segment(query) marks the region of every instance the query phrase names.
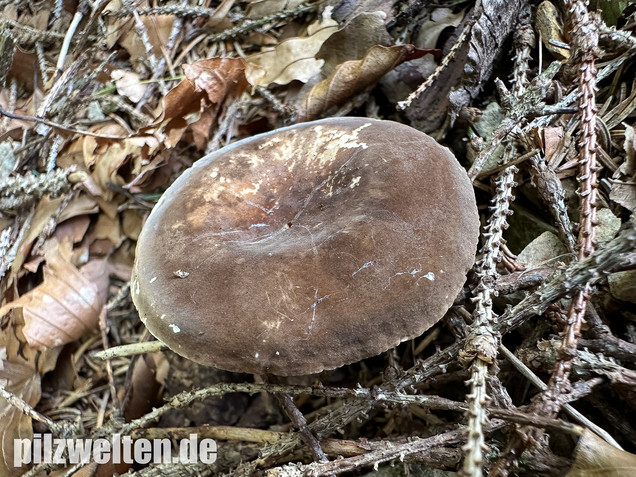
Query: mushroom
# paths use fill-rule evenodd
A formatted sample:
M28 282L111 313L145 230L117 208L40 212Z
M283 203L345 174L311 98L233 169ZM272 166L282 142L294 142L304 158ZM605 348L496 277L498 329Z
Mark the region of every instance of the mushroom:
M461 289L474 259L480 225L471 181L450 151L422 132L396 122L344 116L300 124L239 141L197 161L167 189L148 218L139 237L132 280L132 298L144 323L151 333L177 353L201 364L237 372L303 375L335 368L378 354L419 335L441 319Z

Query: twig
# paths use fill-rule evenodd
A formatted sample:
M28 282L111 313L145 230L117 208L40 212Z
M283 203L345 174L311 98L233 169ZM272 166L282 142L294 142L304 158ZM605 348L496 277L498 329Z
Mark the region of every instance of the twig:
M500 164L487 170L483 170L477 175L477 179L482 179L486 177L490 176L502 171L507 168L511 166L516 166L530 159L541 151L538 149L533 149L528 152L510 160L504 161Z
M121 404L117 394L113 375L112 366L110 360L107 360L105 364L110 392L111 397L112 395L114 409L116 413L120 414L121 408ZM99 320L100 333L102 342L103 349L108 349L108 338L107 334L108 330L107 319L107 309L104 305L100 313Z
M572 16L571 25L575 58L579 58L579 89L581 94L579 103L581 130L579 165L579 194L581 198L578 244L578 260L584 260L594 251L595 243L597 170L596 161L596 73L595 62L600 56L598 44L598 23L587 14L587 1L574 0L565 2ZM577 291L574 297L568 313L568 321L560 352L560 358L550 379L544 401L549 416L555 416L559 410L558 397L569 385L569 376L572 360L576 355L577 343L584 317L586 304L591 294L591 285L586 283L583 289Z
M147 28L141 19L137 11L137 8L135 4L132 0L124 0L124 5L132 10L135 30L145 48L148 62L153 70L157 68L157 58L153 51L153 46L150 40Z
M373 465L376 469L378 464L396 459L403 460L408 456L418 453L430 453L436 448L442 446L463 443L466 429L461 428L459 429L443 433L424 439L414 439L413 441L400 445L391 446L385 449L378 450L359 456L335 460L327 463L319 464L311 464L305 468L307 477L315 477L332 474L338 474L358 469L361 467ZM504 421L498 420L494 420L487 426L487 431L491 432L504 426Z
M42 124L61 131L77 134L104 139L119 140L128 139L128 136L115 136L95 133L88 131L75 129L43 118L31 116L15 114L7 111L0 107L0 115L5 116L11 119L34 122L40 124Z
M511 103L511 106L500 126L494 131L492 139L487 147L483 149L475 159L468 172L470 178L473 180L478 176L484 166L492 156L500 144L515 130L521 131L521 127L527 120L527 118L536 116L543 113L544 107L543 101L548 84L557 73L561 67L560 62L552 62L543 73L533 80L533 82L523 94L516 99L507 94L505 87L499 80L498 84L502 97L502 101Z
M559 231L560 238L570 252L574 252L576 247L576 242L572 230L572 226L565 201L566 193L560 181L555 172L543 157L538 154L534 154L530 159L530 172L539 194L542 199L548 206Z
M45 195L49 195L53 198L61 196L69 190L71 186L67 176L74 171L74 167L67 169L59 169L50 171L45 174L36 175L30 174L23 176L21 175L0 180L0 210L14 210L41 198Z
M275 395L281 406L294 425L299 429L302 439L308 447L315 461L320 462L328 462L328 458L322 448L320 443L316 437L307 426L307 420L297 407L288 393L276 393Z
M72 20L70 25L65 35L59 54L55 72L53 77L57 77L60 73L61 74L64 68L64 63L73 37L79 25L83 18L83 8L78 8L75 13Z
M160 351L167 348L165 344L160 341L150 341L146 342L136 343L114 347L94 353L94 357L101 360L109 360L120 357L126 357L155 352Z
M493 212L483 235L485 241L482 251L483 257L476 269L480 279L475 298L476 304L472 329L459 356L463 363L471 365L471 392L467 397L470 407L468 414L469 420L469 434L467 443L462 449L467 452L461 475L478 477L482 475L483 451L486 447L483 432L486 419L484 408L487 399L486 388L486 379L488 372L488 366L495 362L500 336L494 330L495 319L492 310L492 285L497 278L496 264L501 258L502 231L508 226L506 218L511 212L509 207L512 196L516 167L511 166L500 174L496 182L497 187L492 208Z
M246 20L240 25L209 36L205 39L210 43L219 42L233 38L239 35L248 33L261 27L269 23L299 16L305 13L315 11L321 6L322 2L315 2L317 3L302 4L295 8L281 11L256 20Z
M563 410L574 419L590 429L606 441L619 449L623 449L610 434L602 428L590 420L569 404L563 404ZM544 392L549 387L520 360L510 351L504 346L500 344L499 350L518 371L536 387Z
M0 25L5 24L15 29L16 31L16 36L20 40L24 39L29 42L37 42L39 41L43 43L49 44L59 40L64 40L65 36L66 35L55 32L38 30L34 28L21 24L16 21L5 18L0 21ZM98 41L101 39L96 36L92 36L88 38L92 41Z
M470 13L471 17L466 22L460 34L450 50L433 72L423 83L404 100L397 103L397 110L404 110L411 106L412 102L424 93L437 79L440 75L450 64L455 57L460 48L464 45L472 28L479 16L480 2L477 2Z
M508 227L507 216L511 214L510 204L514 199L512 192L515 186L514 175L518 170L513 164L502 170L495 182L497 190L493 199L492 212L484 233L483 257L476 268L479 281L475 298L476 305L472 330L459 357L464 363L471 362L471 391L467 398L470 406L468 427L469 431L467 442L463 449L466 453L461 473L465 477L482 477L483 452L486 448L483 428L486 423L486 414L484 409L488 396L486 390L486 380L489 368L496 360L500 336L494 329L495 321L492 308L493 285L498 276L496 265L503 257L503 231ZM527 6L521 13L518 27L515 37L516 58L513 95L517 98L521 97L528 82L526 75L531 49L534 45L534 37L530 22L530 10ZM510 145L505 152L504 165L508 165L514 157L514 150Z
M153 69L152 80L157 80L162 77L168 64L168 55L171 55L175 47L176 40L181 33L183 28L183 18L177 15L174 20L168 40L164 48L164 54L159 60L157 66ZM147 86L144 92L143 96L137 104L135 109L138 113L148 101L154 92L157 85L160 84L160 89L163 97L167 93L166 88L163 82L151 81ZM180 8L187 8L187 0L182 0L180 4Z
M68 426L63 424L56 423L46 416L43 415L37 411L28 403L19 397L10 392L6 389L4 384L0 381L0 396L8 402L12 406L20 411L27 416L45 425L56 435L63 435Z

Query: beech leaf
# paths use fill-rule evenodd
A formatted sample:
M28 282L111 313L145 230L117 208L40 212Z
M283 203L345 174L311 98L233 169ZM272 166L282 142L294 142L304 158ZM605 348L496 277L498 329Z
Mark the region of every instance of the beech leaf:
M622 477L632 475L636 475L636 455L624 451L616 448L605 441L589 430L587 428L583 433L577 445L575 452L575 460L571 468L566 477Z
M438 50L418 49L411 45L403 45L387 47L376 45L368 49L363 59L346 61L337 66L329 77L315 85L302 101L299 115L301 120L306 121L320 117L333 107L341 104L353 96L360 93L370 86L374 85L383 75L401 63L432 53Z
M0 397L0 453L3 458L0 464L0 475L16 476L24 473L25 469L16 468L13 461L14 451L14 439L30 439L32 435L31 418L25 415L19 410ZM40 376L31 365L21 359L9 360L6 347L0 347L0 385L13 394L33 406L40 400Z
M106 299L108 284L108 274L106 270L106 262L102 260L90 261L79 270L70 262L71 248L67 241L60 244L55 240L50 240L45 246L44 282L19 298L0 308L0 316L6 314L10 309L21 308L24 319L23 333L29 345L36 349L46 349L72 342L97 328L99 316Z
M174 147L181 138L188 126L194 127L194 138L198 148L203 148L207 143L208 133L222 105L226 99L239 97L245 90L248 84L245 74L245 62L239 58L211 58L184 65L185 78L163 98L163 112L152 126L160 126L165 136L164 141L168 147ZM199 112L198 119L190 124L185 117Z
M336 21L326 15L319 21L308 26L308 36L288 38L282 41L273 48L265 48L259 53L247 57L247 80L254 86L267 86L273 83L284 85L296 80L306 83L311 78L320 73L324 60L315 59L317 54L326 40L339 29Z

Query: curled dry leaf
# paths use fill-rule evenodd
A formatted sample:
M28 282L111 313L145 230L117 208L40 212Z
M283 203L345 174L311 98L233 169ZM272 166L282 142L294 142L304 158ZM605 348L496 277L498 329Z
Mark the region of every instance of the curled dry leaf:
M333 34L324 43L315 57L324 61L320 79L328 77L340 64L350 60L358 60L364 57L368 50L376 45L385 46L392 46L394 41L386 29L384 22L386 17L385 12L378 11L359 14L349 21L344 27Z
M14 439L32 438L31 419L0 397L0 455L4 456L0 464L0 475L5 476L21 475L25 469L16 468L13 461L14 451ZM0 347L0 385L8 391L33 406L40 400L40 376L30 364L20 358L10 359L6 347Z
M116 184L122 186L143 172L144 168L157 153L160 145L159 141L155 137L149 135L132 137L121 140L108 140L88 136L80 137L72 143L58 161L58 165L65 167L73 164L79 167L70 179L75 183L81 183L86 190L96 197L109 201L113 198L114 193L109 184ZM128 132L120 125L112 121L91 129L94 133L121 136L125 136ZM120 173L120 168L126 164L126 174Z
M535 24L544 45L554 56L557 60L564 61L568 59L570 55L569 49L557 45L557 43L566 44L563 32L564 24L557 7L551 2L546 0L538 6L536 14L536 20Z
M21 308L24 321L23 333L30 346L37 349L46 349L69 343L96 329L100 313L106 299L108 284L108 274L106 270L106 262L102 260L95 260L88 263L79 270L70 262L71 248L67 241L59 244L54 239L45 244L44 282L14 301L0 308L0 316L6 314L10 309Z
M52 217L56 214L64 199L63 197L56 198L52 199L45 195L40 201L36 207L35 212L32 218L27 232L18 247L17 253L12 263L8 279L8 283L15 283L19 276L33 244L36 239L49 223Z
M285 39L273 48L265 48L259 53L247 57L247 79L252 86L267 86L273 83L284 85L296 80L306 83L310 79L320 73L324 61L316 59L316 55L326 40L338 30L338 23L329 16L327 8L325 15L318 21L311 24L307 27L307 35Z
M245 74L245 64L241 58L211 58L184 65L185 78L163 98L163 112L151 127L158 127L165 136L164 143L169 147L174 147L181 138L187 128L191 126L196 145L200 150L205 146L211 128L222 106L227 99L238 97L244 92L248 85ZM189 123L186 118L194 113L200 113L196 121Z
M49 350L42 353L36 351L23 341L22 337L18 338L19 328L13 320L3 320L3 326L0 330L0 385L10 393L32 406L37 404L41 395L40 377L45 373L54 369L60 349L54 350ZM26 469L15 468L13 460L14 452L14 439L32 439L31 419L0 397L0 476L15 476L22 475Z
M575 460L571 468L566 477L623 477L636 475L636 455L623 451L609 444L588 429L586 429L580 438L575 453Z
M128 51L132 63L134 64L140 61L147 61L148 53L138 32L133 19L129 16L123 17L109 16L106 31L107 46L112 47L117 41ZM148 36L149 43L152 45L152 53L157 57L162 56L162 48L167 44L173 24L175 19L174 15L145 15L140 17ZM106 10L115 11L122 9L124 6L122 0L113 0L106 6ZM136 9L149 8L148 2L144 1L135 3Z
M229 12L234 4L234 0L222 0L220 4L216 8L215 12L209 17L206 23L206 27L213 27L222 23L226 19Z
M141 99L146 91L147 85L141 84L139 75L135 73L119 69L118 69L111 72L111 77L113 80L119 94L128 98L134 103L138 103Z
M437 50L418 49L411 45L404 45L385 47L376 45L369 49L363 58L359 60L346 61L336 67L329 77L315 85L304 98L301 103L299 118L304 121L320 117L333 107L339 105L377 82L386 73L401 63L435 52Z

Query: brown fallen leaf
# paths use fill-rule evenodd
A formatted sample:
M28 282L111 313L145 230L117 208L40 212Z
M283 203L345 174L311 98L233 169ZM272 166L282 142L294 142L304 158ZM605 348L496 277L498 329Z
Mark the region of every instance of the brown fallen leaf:
M134 24L134 20L129 17L119 17L111 15L107 17L108 21L106 28L106 37L108 46L111 47L117 42L128 51L132 63L147 60L148 53L138 32ZM148 40L152 48L152 53L157 57L162 56L162 48L167 44L175 19L175 15L145 15L140 17L148 36ZM115 11L122 9L124 6L122 0L113 0L107 5L106 10ZM140 9L149 7L149 2L145 1L135 2L135 7Z
M548 127L543 130L543 148L545 157L547 162L549 163L561 146L563 139L564 135L564 131L563 127L559 126L560 127Z
M216 26L223 22L226 19L229 12L234 4L234 0L222 0L220 4L216 8L213 14L209 16L205 23L208 28Z
M33 243L51 220L63 202L64 198L62 197L52 199L46 196L41 199L36 208L27 233L18 246L18 251L11 266L8 283L11 283L19 277L22 268L31 250Z
M542 41L547 50L551 52L557 60L566 61L570 55L569 49L557 45L558 43L567 44L564 35L564 23L557 7L552 2L545 0L537 8L535 25L541 36Z
M111 71L111 77L114 82L119 94L128 98L134 103L138 103L144 95L148 86L141 83L141 79L137 73L118 69Z
M320 73L324 60L317 59L316 56L325 41L338 30L338 23L328 15L309 25L305 36L299 36L285 39L273 48L264 48L258 53L247 57L247 68L246 75L247 79L252 86L267 86L273 83L280 85L285 85L295 80L305 83Z
M36 351L23 341L19 327L14 319L3 320L3 326L0 330L0 385L11 394L21 399L33 407L37 404L41 395L40 379L43 374L54 369L60 349L48 350L42 353ZM11 405L4 399L0 397L0 476L16 476L21 475L27 470L14 467L14 439L32 439L31 419L22 413L22 411Z
M226 99L239 97L245 90L248 84L245 74L245 62L239 58L211 58L184 65L185 78L163 98L163 111L156 121L150 127L158 127L164 136L164 143L169 147L174 147L181 138L189 126L192 130L195 142L198 148L202 149L207 143L210 131ZM190 123L186 118L194 113L199 113L198 119Z
M318 118L325 114L329 109L340 104L374 84L385 74L396 66L406 61L424 56L436 50L418 49L411 45L404 45L385 47L376 45L370 48L362 59L358 60L347 61L337 66L329 77L315 85L302 101L299 114L299 120L306 121Z
M342 28L329 37L323 44L315 58L325 60L319 80L326 78L343 62L362 59L370 48L377 45L384 46L392 46L394 41L386 29L384 21L386 16L383 12L378 11L358 14Z
M85 136L76 140L70 145L69 149L60 159L60 163L66 165L74 164L80 167L76 174L76 182L81 182L90 193L107 201L113 200L114 192L109 185L111 183L123 186L129 181L141 173L144 165L158 153L160 143L157 138L149 135L126 138L122 140L108 140ZM127 133L119 124L109 122L92 129L98 133L124 136ZM119 172L125 164L126 175ZM87 178L85 174L91 174Z
M2 455L2 462L0 462L0 475L6 476L22 475L25 470L14 466L14 439L32 439L31 419L0 397L0 455ZM34 406L40 400L40 376L30 364L19 358L9 360L6 347L0 347L0 385L14 395Z
M5 315L10 309L21 308L24 321L23 333L28 344L36 349L48 349L72 342L84 335L93 332L97 329L99 314L106 300L109 279L106 269L106 262L102 260L93 260L78 270L70 261L72 251L70 244L66 241L60 244L55 240L50 240L45 244L44 253L46 264L44 268L44 282L14 301L0 307L0 316Z
M636 455L624 451L616 448L605 441L589 430L587 428L580 438L575 451L575 459L571 468L566 477L624 477L636 475Z

